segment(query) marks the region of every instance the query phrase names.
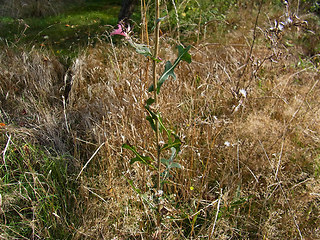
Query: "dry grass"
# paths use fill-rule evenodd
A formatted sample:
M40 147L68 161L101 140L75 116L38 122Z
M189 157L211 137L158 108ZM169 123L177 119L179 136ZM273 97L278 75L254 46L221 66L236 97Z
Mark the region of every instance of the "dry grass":
M1 221L0 230L0 237L4 239L41 239L50 238L57 239L73 235L69 224L74 221L71 213L76 209L75 205L69 208L69 204L74 201L73 188L71 175L75 165L73 159L68 153L68 137L64 128L61 94L64 84L63 80L64 68L60 62L48 53L33 50L29 52L19 52L9 49L3 49L0 59L0 99L1 103L0 118L2 125L0 129L1 152L2 158L0 172L0 217Z
M25 127L39 133L39 140L43 141L47 141L59 148L64 148L61 139L60 119L62 106L61 96L63 92L64 81L63 83L64 68L62 64L48 53L40 53L34 50L27 52L22 52L17 54L14 50L6 49L2 52L0 62L1 72L0 79L1 89L0 87L1 95L2 121L9 123L14 123L21 127Z
M214 238L224 239L235 238L266 238L270 239L299 238L298 229L304 237L318 238L318 223L319 199L316 188L319 183L315 160L319 155L318 139L319 135L319 106L318 70L314 67L304 68L296 67L297 58L279 58L275 64L268 60L254 73L258 63L273 54L266 48L260 47L255 50L247 71L241 76L247 49L230 46L201 45L193 50L193 63L181 66L177 71L178 79L167 84L162 90L161 105L162 113L168 124L182 137L184 144L179 160L184 169L176 171L166 187L169 200L165 204L171 218L164 220L164 235L167 239L188 238L194 213L199 212L195 225L194 239L208 235L212 229L217 207L217 199L221 198L220 214L215 226ZM126 142L142 147L139 151L152 154L152 135L145 118L143 103L147 98L146 86L143 77L144 60L124 48L116 49L116 55L106 46L101 46L80 59L74 68L74 87L70 96L70 108L78 114L76 120L81 128L89 129L90 139L100 143L105 142L105 149L89 170L91 177L85 179L83 184L103 198L106 202L87 192L94 199L85 219L92 217L92 222L85 221L82 231L95 239L100 234L111 237L141 239L151 237L153 214L129 185L123 176L134 181L138 188L147 182L153 184L152 174L139 165L129 166L129 153L122 150L121 145ZM171 56L170 45L163 41L163 55ZM247 97L243 96L235 91L238 85L246 87Z
M184 167L174 171L165 186L163 225L163 239L256 239L316 239L320 239L319 218L320 205L319 190L320 173L319 70L311 61L300 59L296 50L279 44L273 48L267 48L263 35L260 35L248 62L250 46L250 33L244 37L242 28L231 33L226 44L202 43L192 48L193 61L190 65L182 64L176 69L177 81L170 80L164 85L160 96L161 112L166 124L176 131L183 141L182 151L177 160ZM72 80L72 86L64 110L61 97L64 87L62 66L55 60L36 52L17 54L3 51L1 58L1 84L2 120L17 130L33 131L40 144L53 144L61 152L69 151L77 161L73 162L77 175L82 167L86 166L79 178L77 205L82 211L73 239L153 239L156 219L155 213L143 196L151 202L153 195L151 187L155 184L155 174L138 163L129 165L130 153L122 149L121 145L127 142L138 147L141 153L154 155L153 134L145 117L144 102L149 96L145 79L145 59L139 56L126 46L114 47L108 44L102 44L79 55L69 70ZM160 55L164 60L174 59L175 51L170 40L162 39ZM142 189L146 194L142 196L136 193L128 181L133 180L134 186ZM98 153L93 155L100 145L104 144Z

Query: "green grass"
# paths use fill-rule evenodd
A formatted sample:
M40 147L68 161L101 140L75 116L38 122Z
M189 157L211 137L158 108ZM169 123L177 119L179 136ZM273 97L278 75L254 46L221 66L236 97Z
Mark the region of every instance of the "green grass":
M109 30L117 23L118 13L120 9L119 1L111 0L112 1L92 0L79 5L70 6L62 13L58 15L41 18L36 18L36 17L20 20L7 17L0 17L0 38L2 39L2 43L6 43L14 45L26 45L30 47L43 48L48 48L58 55L73 55L77 52L79 48L95 43L97 37L101 38L105 34L106 30Z
M58 156L55 153L44 148L25 141L18 140L19 137L5 139L3 134L0 143L7 146L5 153L5 163L0 166L0 189L2 200L2 212L1 217L2 221L5 225L1 224L0 231L1 236L9 236L19 238L33 239L36 235L43 239L69 239L72 234L72 230L69 227L70 220L74 221L73 217L69 215L74 207L71 203L76 189L72 184L67 176L68 167L67 162L71 161L64 157Z

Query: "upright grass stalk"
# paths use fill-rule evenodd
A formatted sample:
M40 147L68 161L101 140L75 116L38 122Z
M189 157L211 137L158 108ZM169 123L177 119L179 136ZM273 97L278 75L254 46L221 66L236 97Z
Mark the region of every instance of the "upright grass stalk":
M154 97L156 109L156 112L160 111L159 110L158 94L157 89L157 59L159 51L159 46L160 24L160 12L159 8L160 6L160 2L159 0L155 0L155 44L154 49L153 70L153 75ZM160 199L161 181L161 167L160 150L159 137L160 139L159 126L159 122L157 118L156 121L156 127L155 134L156 136L155 143L157 151L157 165L158 169L157 174L157 192L159 196L159 199ZM158 206L157 220L157 224L158 228L160 228L161 220L160 211L161 209L160 200L159 201ZM161 233L159 233L160 235L160 240L161 238Z
M142 39L143 43L146 43L149 47L149 42L148 25L147 13L147 9L148 5L147 7L146 2L147 1L143 0L141 2L142 7L141 5L142 24L143 22L142 33Z
M172 0L172 3L175 11L175 15L177 23L177 34L178 42L180 42L180 23L178 15L178 11L175 3L175 0Z
M261 0L259 3L258 13L257 14L254 27L253 30L253 37L248 56L242 72L236 86L236 92L238 92L240 88L240 82L244 76L244 75L246 71L252 56L254 47L255 45L257 36L258 22L261 12L262 7L264 2ZM249 84L251 83L252 79L250 79Z
M141 0L141 20L142 24L141 33L141 39L142 43L147 45L148 47L149 45L148 25L146 0ZM143 80L146 85L148 85L149 79L149 71L150 57L148 57L146 61L146 64L144 70L144 78ZM146 192L146 184L147 180L146 178L147 166L144 166L143 169L143 183L144 189ZM142 68L140 71L141 71L142 74Z
M142 25L141 30L141 40L142 44L147 44L145 45L149 46L149 41L148 28L147 9L146 0L141 0L141 21ZM149 68L150 58L148 57L146 61L146 65L144 69L144 83L148 84L149 74Z
M201 184L200 186L199 197L198 202L196 207L195 212L198 212L198 208L199 210L202 195L205 188L205 181L209 171L209 159L211 159L210 154L209 157L208 157L203 171ZM222 132L223 128L219 129L218 131L214 136L212 141L211 139L211 145L209 142L209 138L207 141L208 148L208 152L211 153L213 149L217 138L220 134ZM189 235L191 239L194 233L195 225L198 215L199 214L195 214L193 217L191 227L191 231Z

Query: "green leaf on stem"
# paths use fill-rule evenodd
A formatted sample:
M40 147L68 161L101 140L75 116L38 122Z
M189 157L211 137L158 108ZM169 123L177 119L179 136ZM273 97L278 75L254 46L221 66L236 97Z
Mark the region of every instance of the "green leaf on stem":
M148 120L150 124L152 129L156 132L156 121L157 117L155 113L151 110L149 105L146 105L145 108L147 111L149 115L146 118L146 120Z
M152 57L152 54L150 50L147 46L143 44L139 44L134 42L130 39L128 39L129 44L134 48L135 48L136 52L144 56L148 57Z
M147 116L146 119L148 121L149 121L151 127L155 132L156 130L156 124L154 120L151 116Z
M151 57L152 55L151 51L150 50L146 45L140 44L136 44L136 52L142 55L147 57Z
M146 102L146 106L148 106L152 105L155 101L154 99L150 97Z
M170 131L167 132L168 136L168 143L167 143L159 150L161 151L173 148L175 148L177 153L181 152L180 151L180 148L182 144L182 143L179 137L175 134ZM172 140L172 135L174 136L174 140Z
M180 56L181 56L181 60L184 61L188 62L186 63L191 63L192 59L191 60L191 56L188 52L191 47L192 46L189 46L185 48L182 47L184 46L179 45L181 46L178 46L179 57Z
M129 184L136 193L141 194L141 190L135 187L132 180L130 180L125 177L125 178Z
M164 130L167 132L168 131L166 127L164 126L162 117L160 113L159 113L157 114L156 115L157 119L159 123L159 129L162 134L163 129Z
M163 21L167 16L163 16L165 17L158 18L156 21L156 23Z
M169 149L173 147L176 149L177 153L181 152L180 151L180 148L182 144L182 143L179 137L172 131L167 129L163 122L163 120L160 113L157 114L155 113L151 110L149 105L147 104L145 107L149 115L146 118L149 122L153 130L156 131L156 121L158 121L159 125L159 131L161 132L164 130L166 132L168 140L168 144L167 142L160 150L161 151ZM149 98L148 101L152 102ZM174 136L174 140L173 138Z
M158 114L155 113L151 110L149 105L147 104L145 107L149 115L146 118L146 120L148 120L150 124L152 129L155 131L156 131L156 123L158 120L159 124L159 129L161 133L163 130L167 131L167 130L163 124L162 118L159 112Z
M192 62L191 61L191 55L187 52L190 50L191 46L189 46L185 48L182 47L184 46L178 46L178 56L174 63L173 64L169 61L167 61L165 66L165 70L159 79L157 83L157 93L161 92L160 91L160 89L165 80L166 80L171 76L174 78L172 79L176 79L176 77L174 73L174 70L179 63L181 61L185 61L188 63ZM154 87L155 86L151 85L148 90L150 92L154 91Z
M171 149L171 153L172 152L170 157L168 158L170 159L161 159L161 162L166 166L167 170L174 168L180 168L181 170L181 165L178 163L174 162L174 158L175 158L177 153L175 148L173 146Z
M153 168L156 169L156 167L151 164L152 160L152 158L148 156L144 156L139 154L134 146L131 146L127 144L123 144L122 147L123 148L127 149L133 152L136 156L136 157L131 159L130 162L130 164L132 164L136 162L140 162Z
M181 169L182 168L180 164L176 162L172 162L174 163L171 163L170 168L177 168Z

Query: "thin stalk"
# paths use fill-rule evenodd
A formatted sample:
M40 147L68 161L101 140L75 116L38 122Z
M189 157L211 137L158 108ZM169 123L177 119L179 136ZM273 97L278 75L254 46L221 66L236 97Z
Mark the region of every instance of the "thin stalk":
M144 25L145 37L146 43L149 47L149 42L148 27L147 11L147 6L145 0L143 0L143 21Z
M177 34L178 42L180 42L180 24L178 15L178 11L175 3L175 0L172 0L172 3L174 7L176 20L177 22Z
M145 0L141 0L141 20L142 24L141 33L141 39L142 43L146 43L147 46L150 46L149 45L148 26L146 25L148 24L147 19L147 13L146 2ZM145 79L144 80L145 85L148 85L149 69L150 58L147 58L147 62L145 66L144 73L144 78L142 77L142 73L141 75L141 79ZM147 173L147 166L144 166L143 169L143 184L145 192L147 188L146 182L147 184L147 177L146 179ZM142 67L141 70L142 72Z
M263 3L263 0L261 0L259 4L258 14L257 14L253 31L253 38L248 57L243 69L243 70L237 83L236 90L238 93L240 86L240 81L244 75L247 68L249 64L250 60L252 56L254 46L256 41L257 35L257 31L259 16L260 16Z
M157 90L157 64L156 60L158 56L159 50L159 44L160 26L160 22L159 20L160 16L160 12L159 8L160 6L160 2L159 0L155 0L155 45L154 50L153 71L153 79L154 93L154 97L156 108L156 112L159 113L159 106ZM159 198L160 199L161 186L161 170L160 149L160 145L159 141L160 137L159 126L159 122L156 118L156 137L157 159L157 164L158 168L157 175L157 194ZM159 200L158 206L157 221L157 225L160 231L161 218L160 212L161 210L160 200ZM161 231L159 234L160 240L161 238Z
M218 136L219 136L221 132L224 128L221 128L213 138L211 144L207 143L208 147L209 157L208 157L203 171L201 184L199 193L200 191L198 202L196 207L195 212L199 212L198 211L200 204L202 195L205 188L205 181L209 170L208 167L209 160L211 159L211 152L213 152L214 145ZM191 239L194 232L195 223L197 218L197 214L193 216L190 235L189 233L189 235Z
M220 208L220 204L222 196L222 189L220 189L220 195L218 201L217 208L215 216L215 218L211 232L211 234L209 236L209 240L211 240L215 230L215 228L218 218Z
M141 38L143 44L144 41L144 28L143 30L144 22L144 4L143 0L141 2L140 8L141 14L142 29L141 27Z
M201 25L202 17L201 19L202 14L202 10L200 10L200 15L198 25L197 40L197 46L199 43L200 39Z
M144 19L143 19L145 35L145 38L147 46L149 46L149 42L148 27L147 10L147 8L145 0L143 0L143 13ZM145 83L148 83L149 72L149 68L150 58L148 58L147 61L145 75Z

